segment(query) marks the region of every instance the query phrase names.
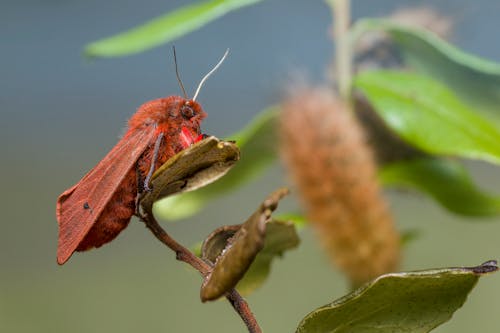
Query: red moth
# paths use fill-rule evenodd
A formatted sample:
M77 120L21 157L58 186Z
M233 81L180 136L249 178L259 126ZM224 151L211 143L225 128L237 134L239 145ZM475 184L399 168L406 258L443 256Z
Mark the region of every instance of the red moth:
M193 98L189 99L177 96L156 99L143 104L128 122L128 128L124 136L100 162L75 185L61 194L57 200L56 215L59 227L57 262L63 265L75 251L83 251L100 246L113 240L128 224L131 218L136 212L136 198L143 191L149 189L148 183L155 170L175 154L201 139L200 123L206 115L199 103L195 101L203 83L220 65L228 54L227 50L219 63L202 79ZM185 96L186 96L182 82L178 79Z

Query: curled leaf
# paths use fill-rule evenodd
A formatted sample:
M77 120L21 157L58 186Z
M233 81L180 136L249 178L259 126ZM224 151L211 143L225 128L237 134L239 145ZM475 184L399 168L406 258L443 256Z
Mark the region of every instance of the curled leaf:
M164 197L175 194L193 190L206 185L222 177L239 159L239 150L233 142L222 141L212 136L197 143L173 156L154 173L150 182L151 192L145 192L140 199L140 203L143 210L151 213L154 202Z
M211 233L204 241L201 246L201 257L206 260L207 260L214 265L217 259L222 253L227 246L231 239L241 227L241 223L236 225L224 226L218 228Z
M449 320L454 312L463 305L467 296L482 275L498 271L497 262L492 260L475 267L449 268L412 272L387 274L379 277L348 295L332 303L317 309L306 316L299 325L296 333L320 333L324 332L349 333L366 333L370 332L385 333L426 333L443 323Z
M266 223L270 218L272 213L277 207L279 200L288 193L288 190L283 188L272 193L248 219L247 221L238 228L235 225L217 230L208 237L202 247L202 256L211 261L215 260L213 270L206 278L201 287L201 300L204 301L217 299L236 286L250 266L259 252L263 248L265 239ZM233 236L231 233L238 229Z
M269 275L272 261L277 257L282 255L286 251L294 248L298 246L300 241L296 229L296 223L282 220L277 220L273 218L265 223L265 239L263 248L257 255L247 271L237 285L236 288L241 294L247 295L262 285ZM203 258L214 264L227 246L233 236L241 227L241 225L234 225L230 226L224 226L217 229L210 235L206 239L201 250Z

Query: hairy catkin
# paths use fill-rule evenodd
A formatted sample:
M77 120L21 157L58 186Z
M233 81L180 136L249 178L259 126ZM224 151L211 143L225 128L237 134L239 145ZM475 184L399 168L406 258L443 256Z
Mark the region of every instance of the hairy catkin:
M384 273L394 271L398 266L400 250L400 239L385 201L381 194L376 175L376 165L372 152L365 142L362 129L347 106L329 90L325 88L296 91L283 105L281 117L281 152L287 168L303 202L308 218L317 230L329 254L337 265L346 273L353 285L358 285Z

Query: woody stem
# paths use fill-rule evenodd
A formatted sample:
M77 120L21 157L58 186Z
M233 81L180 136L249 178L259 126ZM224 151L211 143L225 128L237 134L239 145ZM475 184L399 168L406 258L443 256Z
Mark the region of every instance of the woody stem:
M248 305L248 304L236 290L237 289L233 289L228 293L227 292L226 297L235 310L240 316L246 325L250 333L263 333L257 322L256 319Z
M144 214L140 214L139 218L144 222L146 226L154 235L157 239L176 253L176 259L188 264L198 271L205 279L212 270L212 266L198 257L185 247L172 238L158 223L151 212L147 212ZM263 333L259 326L247 303L235 289L233 289L226 294L226 297L235 310L243 320L248 329L249 333Z
M152 214L146 214L140 217L140 218L146 225L149 230L154 234L157 239L168 247L176 253L176 258L188 264L198 271L199 271L202 276L205 277L210 273L212 269L210 265L195 255L188 249L179 243L168 234L158 223Z

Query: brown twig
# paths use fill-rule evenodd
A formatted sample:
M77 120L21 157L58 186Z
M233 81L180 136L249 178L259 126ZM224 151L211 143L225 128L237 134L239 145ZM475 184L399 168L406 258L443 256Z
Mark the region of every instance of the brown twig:
M190 265L198 271L205 278L212 270L212 266L195 255L187 248L180 244L167 233L158 223L151 212L146 212L143 214L137 214L141 221L143 221L148 229L154 234L156 238L176 253L177 260L182 261ZM249 333L263 333L257 322L247 303L235 289L233 289L225 295L228 300L247 326Z
M209 274L212 268L209 264L201 259L195 255L187 248L180 244L167 233L158 223L152 214L146 213L139 217L145 224L150 231L154 234L156 238L176 253L177 260L182 261L190 265L198 271L199 271L202 276L205 277Z
M238 292L233 288L226 296L226 297L233 307L240 315L242 319L245 323L249 331L249 332L262 333L262 331L257 322L247 303Z

